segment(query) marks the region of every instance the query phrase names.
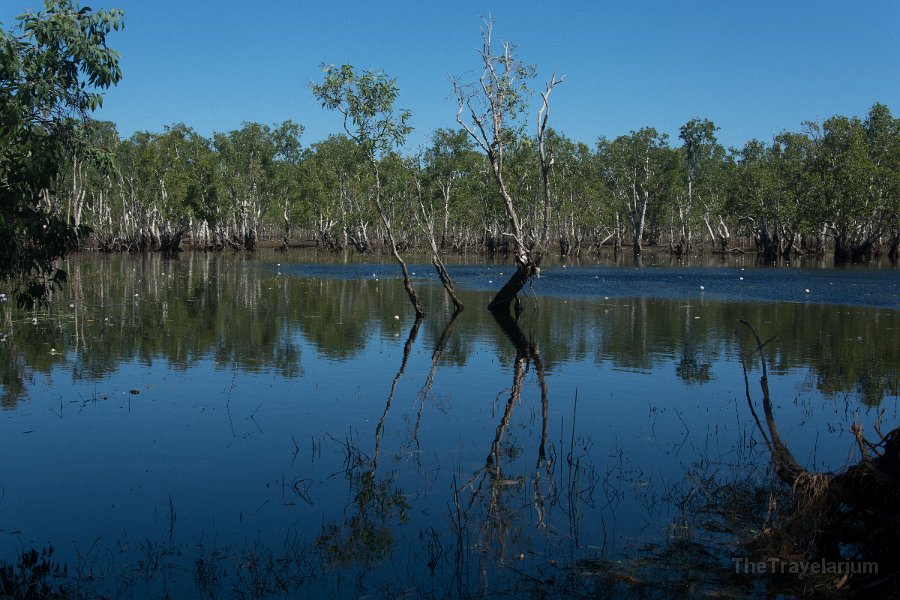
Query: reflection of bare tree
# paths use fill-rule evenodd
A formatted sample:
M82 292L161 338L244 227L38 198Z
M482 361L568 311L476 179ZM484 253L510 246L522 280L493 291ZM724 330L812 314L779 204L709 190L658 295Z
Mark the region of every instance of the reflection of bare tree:
M497 311L493 316L516 350L513 366L513 382L501 418L497 426L483 469L479 470L463 487L470 487L472 492L467 511L471 508L479 498L485 498L486 514L481 530L483 544L487 546L499 540L501 556L505 556L505 535L510 525L502 507L505 492L520 487L522 480L505 476L503 470L504 438L515 408L519 402L529 365L533 365L540 386L542 422L534 479L534 506L538 516L537 527L544 527L545 497L541 480L542 467L546 469L546 475L550 480L551 470L546 451L549 412L548 391L542 363L537 347L524 335L517 322L508 312Z
M419 448L418 433L421 422L421 418L427 397L430 395L433 385L436 372L453 329L462 309L457 309L453 313L441 333L435 345L432 355L432 365L425 383L420 391L418 395L419 404L413 433L412 440L415 445L417 460L419 455Z
M840 564L846 561L876 565L874 578L871 572L848 570L823 570L813 575L812 582L818 590L845 589L865 590L864 595L895 594L900 587L900 525L896 517L900 493L900 426L883 435L879 420L874 427L879 440L873 443L863 435L862 426L855 422L850 426L859 448L860 461L836 473L811 473L797 461L784 439L779 434L769 390L767 370L763 350L765 344L748 321L740 320L753 335L760 364L760 385L765 423L764 427L752 400L748 376L748 356L741 352L747 402L760 434L771 455L775 473L789 491L787 505L775 508L767 518L771 520L749 547L772 563L795 564L799 561L827 564ZM804 589L810 589L810 581L799 581Z
M422 322L422 317L418 317L411 328L405 344L401 365L392 382L385 408L376 428L375 435L375 445L372 466L373 475L377 469L381 435L384 428L384 424L391 407L396 387L405 370L411 350L416 338Z

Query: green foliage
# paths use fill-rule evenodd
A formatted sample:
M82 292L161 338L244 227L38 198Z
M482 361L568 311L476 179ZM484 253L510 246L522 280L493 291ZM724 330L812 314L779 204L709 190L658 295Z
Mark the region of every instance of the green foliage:
M50 210L49 197L65 153L76 147L87 148L91 146L80 125L88 113L102 105L101 90L117 83L121 77L117 53L107 46L106 35L123 27L122 11L93 11L88 8L79 8L69 0L45 0L43 13L21 15L13 31L0 31L0 279L10 284L21 304L45 300L50 287L67 281L65 272L54 267L54 261L74 249L89 230Z
M390 78L381 70L356 71L352 65L346 64L339 66L323 65L324 78L322 82L311 84L312 92L325 108L338 111L343 115L345 131L359 144L362 151L372 160L400 145L412 129L408 124L411 113L407 110L394 111L394 105L399 91L395 79Z

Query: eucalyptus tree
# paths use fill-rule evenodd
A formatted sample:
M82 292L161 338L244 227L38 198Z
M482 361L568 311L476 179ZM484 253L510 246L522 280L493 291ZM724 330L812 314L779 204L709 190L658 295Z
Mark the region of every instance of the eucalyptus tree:
M59 165L59 169L51 186L52 193L48 191L46 198L56 214L64 215L65 219L77 228L83 225L89 226L95 239L100 239L109 228L110 211L109 198L112 189L113 155L119 140L114 123L87 119L83 123L73 127L72 133ZM79 238L79 244L87 241Z
M770 201L775 193L776 183L769 159L771 154L763 142L754 139L746 142L741 150L731 150L736 164L733 178L730 187L730 202L734 212L739 215L739 221L747 232L752 236L757 252L767 260L776 258L780 250L779 217L777 207Z
M107 46L107 34L124 26L123 14L120 10L98 11L79 7L69 0L47 0L41 13L29 12L19 17L16 26L10 31L0 30L0 278L21 304L45 300L50 288L67 280L66 272L55 265L55 261L75 248L88 232L49 207L48 192L58 171L64 151L78 126L90 112L102 106L102 90L117 84L121 77L119 54Z
M160 164L158 136L149 132L139 131L117 146L116 159L119 194L120 224L119 229L122 249L143 251L157 248L158 239L157 216L160 211L158 204L160 196Z
M501 310L508 309L509 305L528 280L540 274L541 250L528 245L515 200L508 185L505 158L506 148L515 137L517 127L521 129L521 118L526 109L529 95L527 81L535 76L535 68L525 64L514 56L514 46L508 42L502 42L496 52L492 41L493 21L486 18L482 31L482 47L478 52L481 62L482 72L479 81L465 84L458 79L452 80L458 104L457 121L487 156L498 191L504 207L510 231L503 234L514 242L516 270L490 303L488 308ZM552 89L554 77L546 94Z
M886 105L877 102L871 108L864 123L871 164L872 189L875 203L885 206L888 254L892 260L897 261L900 256L900 118L894 118Z
M597 182L595 178L593 155L587 145L574 142L556 130L548 129L544 135L544 157L549 159L553 173L551 190L542 192L541 212L541 234L546 236L548 250L551 231L555 232L561 257L579 256L588 229L596 225L598 210ZM544 215L548 221L545 232Z
M214 146L219 157L220 172L231 211L232 245L245 250L256 250L261 218L274 198L276 191L274 187L274 166L276 147L270 126L249 122L243 124L242 128L225 134L214 134Z
M424 158L421 153L406 160L406 167L412 178L414 184L417 207L413 208L415 219L425 237L430 249L432 262L438 277L458 312L463 309L463 304L455 292L452 280L443 261L435 230L435 210L428 191L428 185ZM444 202L444 214L446 219L449 209L449 196L452 183L455 178L451 173L445 173L445 178L440 181L441 195Z
M315 221L315 237L318 245L337 251L346 247L355 229L358 239L368 243L366 233L370 217L365 200L367 191L364 187L368 166L361 161L357 146L353 140L344 135L333 135L311 146L309 155L303 161L306 189Z
M424 153L425 175L439 191L442 204L440 239L440 248L447 244L450 224L451 206L451 198L456 199L453 194L461 180L471 172L474 166L477 170L477 159L473 158L474 149L466 131L461 129L456 130L438 129L432 134L431 143ZM432 208L431 215L436 212Z
M554 71L544 90L540 92L542 102L537 121L537 139L539 152L542 189L542 213L539 243L539 247L544 250L548 249L549 240L551 204L552 204L550 178L551 170L555 162L553 153L546 144L550 111L549 97L555 87L564 81L564 76L558 79Z
M814 160L814 148L809 137L802 133L783 132L775 137L769 150L767 161L773 188L764 202L763 213L769 215L769 222L761 221L761 225L766 225L771 229L764 237L772 247L761 249L765 258L772 259L777 253L786 258L796 252L813 250L816 254L823 252L828 232L825 222L827 218L817 198L817 183L811 166Z
M202 190L198 189L198 179L202 179L202 175L198 175L198 154L202 154L206 141L188 126L179 123L165 128L164 133L155 137L155 177L157 181L158 196L152 213L151 231L155 246L165 252L177 252L184 237L191 231L194 218L198 211Z
M399 252L391 222L385 209L379 163L381 157L403 142L412 128L407 124L411 113L406 109L395 113L394 106L398 93L397 81L390 78L382 71L365 70L357 73L352 65L346 64L337 67L333 65L324 66L324 80L311 85L314 96L327 108L342 113L344 130L356 143L369 165L375 186L373 199L378 213L385 228L393 257L400 264L405 289L418 319L425 314L410 280L407 266Z
M226 235L223 227L227 219L219 194L222 184L219 175L218 157L213 148L213 141L189 128L184 132L181 167L183 171L184 185L183 199L188 210L188 218L191 230L191 241L194 248L206 250L220 250L224 248Z

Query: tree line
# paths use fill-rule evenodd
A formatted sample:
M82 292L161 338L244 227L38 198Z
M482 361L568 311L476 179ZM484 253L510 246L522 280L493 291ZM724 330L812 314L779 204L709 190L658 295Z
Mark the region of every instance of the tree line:
M181 123L156 133L140 132L121 140L112 123L88 121L80 133L89 144L74 144L44 199L54 213L91 228L92 237L81 240L107 251L177 251L187 244L199 250L256 249L261 238L276 239L286 247L294 240L315 240L320 247L364 251L390 245L388 228L379 216L376 200L381 203L398 247L428 246L422 223L430 221L439 247L454 250L509 251L503 202L494 184L490 161L462 129L437 129L426 146L405 154L390 150L377 158L377 181L359 141L341 133L305 147L300 140L304 127L290 120L275 126L247 122L238 130L206 136ZM678 255L706 248L722 252L751 248L767 259L831 251L837 261L859 261L885 254L897 260L900 237L900 122L884 104L875 104L864 118L837 115L819 123L807 122L801 131L780 133L770 143L752 139L739 148L725 148L717 141L717 128L709 119L692 119L681 127L677 142L649 126L612 139L601 137L592 148L549 128L542 143L524 131L509 135L503 165L508 193L517 207L526 244L549 239L548 249L566 258L606 247L640 254L644 248L659 246ZM545 200L541 148L549 158L549 202ZM107 150L98 161L95 146Z

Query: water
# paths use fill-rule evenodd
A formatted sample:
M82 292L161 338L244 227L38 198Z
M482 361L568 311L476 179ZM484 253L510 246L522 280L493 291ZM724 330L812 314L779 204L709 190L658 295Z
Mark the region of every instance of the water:
M417 328L394 266L369 255L342 261L330 255L272 253L250 258L241 255L127 256L86 256L70 259L71 284L48 311L21 312L2 306L0 449L0 545L8 562L24 549L54 546L56 559L85 587L122 597L329 595L465 597L526 594L540 578L553 593L599 585L625 586L591 570L671 543L688 497L716 483L761 475L768 462L746 402L739 343L748 339L737 319L750 321L770 343L765 347L779 427L799 460L811 469L834 470L846 464L856 445L848 427L856 418L869 432L881 412L885 431L897 425L900 277L896 270L754 268L738 260L712 267L549 265L526 298L518 323L496 321L484 307L510 265L484 261L450 266L468 308L456 318L429 265L412 264L428 316ZM751 390L758 403L757 371L750 371Z

